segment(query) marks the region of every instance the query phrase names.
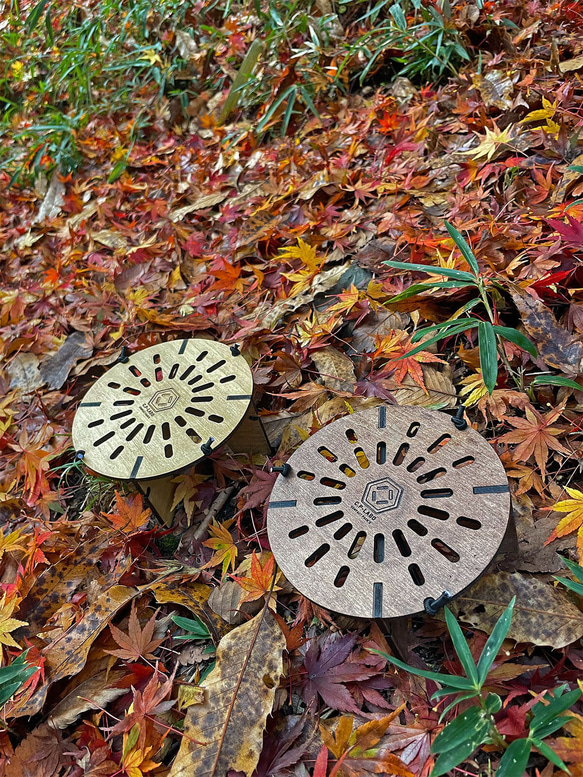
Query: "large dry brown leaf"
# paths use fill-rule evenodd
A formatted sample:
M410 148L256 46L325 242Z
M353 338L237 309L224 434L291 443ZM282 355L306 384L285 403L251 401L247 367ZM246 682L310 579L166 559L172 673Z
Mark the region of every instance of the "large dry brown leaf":
M371 313L355 329L351 344L355 351L368 353L375 350L379 341L393 330L397 330L404 329L410 319L407 313L401 313L381 308L375 313Z
M86 336L83 332L76 331L67 337L56 353L55 353L41 363L40 374L42 381L47 384L49 388L58 389L64 385L68 377L70 372L77 361L91 356L94 348L88 344Z
M19 637L31 637L44 629L51 616L64 604L70 600L79 585L83 582L87 583L91 578L92 573L97 569L98 551L105 541L102 536L97 539L82 545L40 574L29 594L24 599L19 609L19 616L29 624L19 630Z
M583 615L575 606L563 590L554 588L533 576L517 573L512 574L501 572L486 575L453 602L451 608L458 619L490 634L498 618L515 595L516 603L508 637L519 642L524 642L536 645L560 648L570 644L583 636Z
M47 724L41 724L30 732L18 745L9 760L5 773L6 777L57 777L63 774L64 768L72 762L71 756L66 756L67 745L63 742L60 732Z
M78 716L87 710L105 708L109 702L127 693L127 687L113 687L117 682L126 676L126 671L118 670L110 672L104 670L81 683L63 698L50 712L49 721L54 728L63 729L72 724Z
M120 585L114 585L85 609L82 619L70 627L43 651L46 658L46 682L31 698L14 708L13 717L36 714L43 706L49 689L52 684L65 677L71 676L79 672L85 664L91 645L117 611L134 597L137 593L136 589Z
M170 777L222 777L231 769L250 775L257 765L263 744L263 733L267 717L270 713L283 668L282 654L285 647L285 639L271 611L264 609L261 613L223 638L218 646L216 666L200 685L205 689L205 702L189 707L186 715L184 737L177 757L170 772Z
M356 379L353 363L347 356L331 346L327 346L320 350L313 351L310 355L319 373L317 380L330 389L337 391L344 391L353 392Z
M521 316L524 325L528 333L535 342L540 357L549 365L571 375L579 374L582 370L583 356L583 344L569 333L567 329L558 324L549 308L516 285L512 284L511 296Z
M430 366L421 366L427 391L423 391L408 373L399 387L394 389L389 384L389 389L393 395L398 405L412 405L435 409L454 409L457 405L457 393L451 377L452 371L447 364L442 371Z

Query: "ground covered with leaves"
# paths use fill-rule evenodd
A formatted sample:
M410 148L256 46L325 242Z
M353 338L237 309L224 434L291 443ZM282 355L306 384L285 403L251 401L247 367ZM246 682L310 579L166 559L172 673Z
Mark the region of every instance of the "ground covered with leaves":
M430 748L446 723L473 714L464 700L445 713L435 680L395 669L376 651L391 652L379 624L332 614L307 601L278 574L265 530L266 507L278 466L311 434L333 419L386 401L450 411L464 401L471 425L490 441L508 471L519 552L500 556L485 576L451 605L475 659L513 596L517 597L507 637L488 674L483 689L502 700L492 711L499 736L469 750L451 774L494 775L505 750L532 730L553 689L576 689L583 663L583 601L563 560L583 561L583 487L580 482L583 405L583 273L583 150L581 6L576 2L389 2L160 3L100 1L54 4L43 1L4 9L0 62L2 287L0 291L0 627L1 773L7 777L140 777L146 775L348 777L370 773L428 777L437 758ZM258 408L275 451L272 457L216 450L202 467L175 476L174 521L162 523L130 484L110 482L84 469L71 445L72 416L85 392L123 353L185 336L239 344L254 373ZM583 708L578 701L528 759L527 775L559 776L562 762L583 776ZM420 668L458 675L468 667L457 658L442 614L411 619L409 662Z

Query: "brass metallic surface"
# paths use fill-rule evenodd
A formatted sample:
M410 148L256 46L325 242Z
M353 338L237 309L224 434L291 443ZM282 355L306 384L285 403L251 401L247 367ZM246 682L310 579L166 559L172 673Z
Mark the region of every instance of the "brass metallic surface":
M118 480L154 478L178 471L202 458L206 454L202 448L211 436L213 450L230 436L245 415L250 403L253 390L252 373L245 359L236 349L218 342L200 339L187 339L168 342L136 352L125 363L119 362L104 374L90 389L80 403L73 424L73 443L77 451L83 451L83 461L91 470Z

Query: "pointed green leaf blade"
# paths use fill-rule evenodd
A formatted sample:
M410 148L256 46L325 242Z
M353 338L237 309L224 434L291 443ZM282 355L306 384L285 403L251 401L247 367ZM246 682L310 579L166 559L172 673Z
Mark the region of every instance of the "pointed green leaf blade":
M478 684L478 675L477 668L468 645L461 628L455 617L448 608L444 610L445 618L455 651L460 661L467 676L475 686Z
M503 755L496 771L496 777L522 777L528 761L531 749L531 743L529 739L518 739L511 743Z
M478 263L469 245L463 237L453 225L447 221L445 221L445 225L448 232L464 258L472 270L473 274L477 277L479 274L479 268Z
M466 678L429 671L422 670L411 666L388 654L378 650L370 649L370 652L380 655L398 667L407 671L415 675L424 677L460 690L473 690L471 682Z
M511 601L503 613L498 620L492 632L485 645L477 665L478 671L479 683L483 685L487 677L489 671L507 634L510 627L516 597L513 597Z
M537 358L537 351L535 345L530 339L514 328L494 325L494 331L503 338L512 342L522 349L530 354L533 358Z
M456 716L438 735L431 746L431 751L435 753L445 753L457 748L469 739L474 739L484 728L489 729L489 723L480 707L474 705L460 715Z
M438 275L452 278L456 280L468 282L470 284L475 285L476 281L475 277L470 273L449 268L431 265L409 263L392 260L387 260L382 263L394 268L399 269L408 270L412 272L424 272L428 274Z
M480 322L478 329L478 336L480 363L484 383L490 394L492 393L496 385L498 370L498 357L496 347L496 335L493 326L488 322Z
M543 375L538 375L532 380L532 385L551 385L568 387L579 391L583 390L583 386L579 385L573 380L561 376Z

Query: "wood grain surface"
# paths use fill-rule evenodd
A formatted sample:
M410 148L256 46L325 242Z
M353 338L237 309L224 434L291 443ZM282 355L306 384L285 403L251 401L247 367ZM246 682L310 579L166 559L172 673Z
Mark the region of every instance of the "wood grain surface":
M445 590L456 596L478 577L492 560L503 538L509 518L510 494L504 467L490 444L469 426L460 432L446 413L413 407L383 405L333 421L302 444L287 461L292 470L287 476L279 475L270 498L267 520L269 540L276 559L285 576L302 594L328 609L356 617L398 617L423 611L425 598L438 598Z
M117 480L153 478L172 473L192 464L204 456L201 446L213 437L212 449L216 448L229 437L245 415L251 400L253 382L251 370L241 354L233 355L230 347L219 342L200 339L187 339L168 342L136 352L124 363L118 363L102 376L91 388L80 403L74 419L72 434L75 450L84 452L84 462L92 470Z

